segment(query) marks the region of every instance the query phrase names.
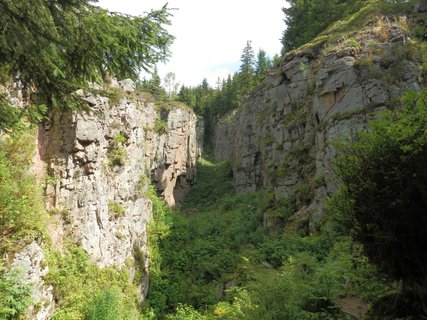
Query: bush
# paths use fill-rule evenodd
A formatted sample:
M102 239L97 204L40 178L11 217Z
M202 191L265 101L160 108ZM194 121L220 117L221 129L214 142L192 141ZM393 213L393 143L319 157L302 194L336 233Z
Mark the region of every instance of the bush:
M32 289L30 284L23 282L22 278L18 270L6 270L2 260L0 260L0 318L5 320L22 319L22 316L31 301L31 297Z
M153 128L155 132L159 134L163 134L167 133L168 129L168 123L164 120L157 118L155 121L154 128Z
M125 216L125 211L122 205L121 205L115 201L109 199L108 204L110 214L114 216L116 218Z
M109 160L109 166L112 167L117 166L121 166L125 165L127 158L127 153L125 147L124 149L124 145L127 141L127 137L123 134L119 134L113 138L109 146L107 156Z
M56 305L58 309L52 316L52 320L76 320L85 319L89 320L102 319L132 320L137 318L139 313L138 308L139 295L135 285L131 283L127 270L114 267L109 267L101 269L90 261L90 256L81 248L74 244L66 242L61 253L50 250L45 251L46 256L50 271L45 277L46 283L54 286L54 295L56 299Z
M193 307L185 305L180 304L177 308L175 314L167 316L166 319L169 320L206 320L207 318L195 310L194 309Z
M343 220L352 228L354 238L362 243L366 254L370 260L380 267L383 272L397 280L402 280L406 289L414 292L418 292L423 303L427 306L427 296L423 292L427 286L427 253L423 245L427 242L427 175L427 132L427 89L419 93L409 92L404 98L404 110L385 113L382 120L371 122L371 132L359 134L357 141L340 146L341 156L337 163L337 172L344 184L339 203Z
M120 298L119 293L110 289L106 289L108 290L104 290L90 302L85 313L85 320L116 320L121 318L119 307Z
M272 237L263 225L263 214L278 216L285 221L296 209L294 196L276 201L273 193L261 192L243 195L235 194L232 186L227 164L223 163L215 164L203 159L198 165L198 180L186 199L180 212L156 213L164 204L153 197L154 219L168 216L167 228L155 228L149 231L150 237L156 229L160 230L161 237L153 236L158 239L154 251L154 272L150 270L150 287L148 300L160 318L168 314L170 319L219 319L223 320L246 319L343 319L336 301L341 294L348 294L346 287L352 287L351 294L361 295L366 290L373 296L380 296L385 290L385 285L376 279L377 275L360 252L360 246L354 245L349 238L338 233L335 226L330 226L333 231L324 232L321 236L302 237L297 235L284 236L282 231Z
M7 252L16 251L20 249L21 245L36 238L44 231L46 218L44 208L44 201L42 188L38 185L34 175L28 173L32 160L35 149L35 134L27 129L20 133L16 133L9 136L2 136L0 139L0 254Z

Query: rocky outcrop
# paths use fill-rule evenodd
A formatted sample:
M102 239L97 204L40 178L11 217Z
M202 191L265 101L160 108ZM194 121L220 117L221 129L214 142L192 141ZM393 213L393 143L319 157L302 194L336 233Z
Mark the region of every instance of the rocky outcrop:
M12 267L23 273L23 281L31 285L32 287L32 304L27 311L27 319L40 320L48 319L53 312L55 307L53 288L52 286L45 283L44 278L49 271L49 267L45 264L45 256L41 247L36 242L32 242L23 248L20 252L15 255Z
M286 55L278 69L271 73L258 90L235 111L227 115L217 123L213 139L215 160L230 160L234 173L237 189L241 192L250 192L262 189L273 190L277 198L296 196L298 208L308 207L312 230L322 212L322 198L329 196L337 189L337 182L333 175L332 164L336 152L332 142L340 138L351 138L355 131L363 129L371 116L398 105L400 96L408 90L420 89L421 73L421 62L417 56L417 47L411 43L404 28L399 24L380 19L364 31L355 34L352 38L342 39L334 46L322 49L314 46Z
M149 255L147 244L147 225L152 217L152 203L144 194L151 180L160 194L172 206L176 205L194 181L196 173L196 161L201 152L202 129L194 113L183 106L167 105L156 105L147 94L134 92L134 82L127 80L112 85L114 96L110 98L81 93L90 106L91 113L58 113L49 124L40 128L39 137L39 150L47 168L46 185L46 208L52 216L48 229L54 247L60 251L66 239L78 244L91 256L92 261L101 267L115 266L128 268L132 280L137 268L143 275L148 273ZM43 258L40 246L34 243L14 259L17 267L33 266L29 269L40 271L31 279L38 285L33 296L48 296L40 278L48 271L38 267ZM35 319L45 319L53 307L35 312L31 317ZM148 276L143 276L140 285L142 299L147 294ZM142 262L135 258L136 254L146 258Z

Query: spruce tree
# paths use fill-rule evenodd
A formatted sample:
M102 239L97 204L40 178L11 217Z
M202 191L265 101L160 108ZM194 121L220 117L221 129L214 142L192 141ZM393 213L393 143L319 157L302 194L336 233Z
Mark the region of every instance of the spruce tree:
M272 63L270 59L268 58L266 53L264 50L260 49L257 55L256 65L255 70L255 74L257 83L259 83L263 81L268 70L272 67Z
M251 41L247 41L246 45L241 56L241 61L242 63L240 67L239 79L240 87L240 92L242 99L249 95L254 86L255 79L254 62L254 52L252 46Z
M169 24L169 14L166 7L139 17L112 13L93 5L91 0L2 0L0 4L0 18L2 22L0 26L0 85L5 86L18 82L30 95L29 104L43 105L50 109L55 107L66 108L81 108L85 105L74 92L79 88L89 90L89 83L100 83L111 75L120 78L130 77L136 80L141 69L150 71L156 62L164 60L169 54L168 49L174 38L165 30L165 25ZM6 95L0 96L0 128L10 127L19 117L16 110L11 109Z

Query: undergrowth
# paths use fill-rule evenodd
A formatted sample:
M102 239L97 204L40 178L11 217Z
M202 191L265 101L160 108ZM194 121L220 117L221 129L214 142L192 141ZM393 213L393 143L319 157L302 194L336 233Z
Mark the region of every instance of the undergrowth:
M243 195L235 193L232 182L231 172L227 163L216 164L202 158L198 165L198 179L179 212L164 211L160 216L161 226L167 225L167 232L163 232L155 249L155 273L151 272L148 303L159 319L348 319L347 315L341 312L339 298L345 296L358 296L368 302L373 302L387 290L389 284L379 277L374 267L369 264L362 253L360 245L352 242L349 236L341 233L331 220L325 222L321 235L303 236L282 230L273 236L263 222L265 213L274 212L278 216L289 217L294 207L290 201L275 201L269 193L261 192ZM156 219L156 204L154 210L154 219Z
M57 311L51 317L52 320L76 320L80 319L91 320L104 320L108 319L127 320L139 319L139 312L138 293L136 287L129 279L129 273L125 268L121 269L116 267L101 268L90 261L90 256L83 249L72 243L67 241L61 253L52 249L45 250L50 271L45 278L46 283L53 285L56 301Z

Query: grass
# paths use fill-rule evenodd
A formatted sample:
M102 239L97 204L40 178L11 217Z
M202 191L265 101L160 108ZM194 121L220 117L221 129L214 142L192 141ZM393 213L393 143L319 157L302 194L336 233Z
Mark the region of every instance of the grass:
M109 200L108 203L109 211L112 216L116 218L125 216L125 211L122 205L121 205L115 201L111 200Z
M395 4L380 0L367 0L362 8L358 11L344 19L336 22L332 24L312 40L295 50L296 53L313 52L324 50L324 54L334 51L340 44L341 39L347 39L344 43L345 46L358 48L360 45L357 40L352 38L358 33L369 28L373 30L385 40L389 37L386 31L385 25L380 17L386 16L392 18L405 12L410 15L412 7L409 3ZM372 23L377 26L372 27Z

